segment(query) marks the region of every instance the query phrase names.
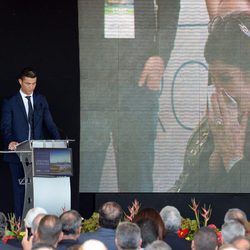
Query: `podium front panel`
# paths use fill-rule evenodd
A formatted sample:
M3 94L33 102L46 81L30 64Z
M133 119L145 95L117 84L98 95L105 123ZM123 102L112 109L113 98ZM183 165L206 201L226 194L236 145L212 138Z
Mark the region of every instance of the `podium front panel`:
M71 199L70 178L68 177L59 177L53 178L37 177L33 177L34 202L34 207L42 207L46 209L49 214L52 214L59 215L65 210L70 210L71 208Z

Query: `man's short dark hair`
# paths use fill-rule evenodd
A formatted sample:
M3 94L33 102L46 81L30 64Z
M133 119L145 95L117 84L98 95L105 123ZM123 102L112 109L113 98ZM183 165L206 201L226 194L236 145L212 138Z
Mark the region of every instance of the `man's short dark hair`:
M153 220L149 219L142 219L136 222L136 223L139 227L141 231L142 243L142 248L144 248L149 244L158 239L158 228L156 224Z
M37 74L35 70L31 67L27 67L23 68L19 74L19 77L17 78L22 79L24 77L34 78L37 77Z
M118 226L116 230L116 241L118 249L128 249L132 250L133 249L137 249L140 247L141 237L141 233L140 229L135 223L127 222L121 222Z
M198 230L194 237L194 242L195 250L215 250L218 245L218 239L216 234L213 229L207 227L203 227Z
M65 235L75 235L77 234L80 227L81 227L82 219L80 214L75 210L69 210L60 215L60 219L62 224L62 231L64 234Z
M103 204L99 210L99 223L101 227L115 229L121 220L123 215L123 212L121 207L118 203L111 201L112 202L107 202Z
M62 231L62 224L60 220L57 216L53 215L45 215L41 220L38 227L38 236L39 242L44 242L53 245L55 245L59 239L60 234Z

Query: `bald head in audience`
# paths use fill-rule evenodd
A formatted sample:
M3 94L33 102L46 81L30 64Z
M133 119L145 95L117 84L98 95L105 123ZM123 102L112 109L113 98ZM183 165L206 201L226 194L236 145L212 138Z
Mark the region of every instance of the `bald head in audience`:
M250 250L250 241L247 237L241 236L236 238L235 238L232 243L238 250Z
M81 250L108 250L104 244L100 241L92 239L93 240L88 240L78 249Z

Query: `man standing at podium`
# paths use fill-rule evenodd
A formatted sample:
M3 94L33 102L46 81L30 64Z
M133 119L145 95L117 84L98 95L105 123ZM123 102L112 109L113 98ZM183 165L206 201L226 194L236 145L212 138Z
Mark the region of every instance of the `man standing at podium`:
M20 91L9 98L4 100L2 108L1 126L1 130L4 142L5 150L15 150L18 143L27 140L37 140L44 139L44 135L43 130L46 128L52 139L60 139L60 135L56 126L52 118L46 98L43 96L34 92L37 82L37 74L30 66L22 70L19 76ZM23 205L24 201L24 184L22 181L24 177L23 167L17 155L15 154L5 154L4 159L9 165L12 177L14 197L14 211L17 217L22 216Z

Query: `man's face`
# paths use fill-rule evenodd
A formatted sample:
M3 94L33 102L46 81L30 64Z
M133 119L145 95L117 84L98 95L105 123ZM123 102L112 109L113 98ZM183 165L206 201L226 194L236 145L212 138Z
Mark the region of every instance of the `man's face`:
M38 77L33 78L27 77L23 77L18 79L19 83L20 83L22 92L27 95L31 95L33 92L36 86L37 78Z

